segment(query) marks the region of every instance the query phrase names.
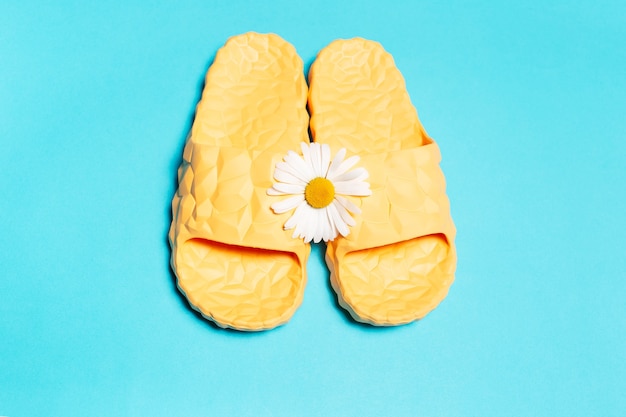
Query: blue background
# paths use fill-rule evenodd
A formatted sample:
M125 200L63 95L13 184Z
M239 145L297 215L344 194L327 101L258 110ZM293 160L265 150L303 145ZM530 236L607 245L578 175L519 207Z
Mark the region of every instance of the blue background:
M626 4L622 1L416 2L273 1L86 2L1 2L0 6L0 415L10 416L612 416L626 416L626 45ZM166 239L176 172L206 71L216 51L230 36L251 30L277 33L294 45L308 67L318 51L335 38L363 37L380 41L396 60L424 125L440 145L458 234L459 273L447 299L423 321L398 328L378 329L355 324L336 306L320 244L313 248L304 303L287 325L258 335L219 330L196 315L175 288Z

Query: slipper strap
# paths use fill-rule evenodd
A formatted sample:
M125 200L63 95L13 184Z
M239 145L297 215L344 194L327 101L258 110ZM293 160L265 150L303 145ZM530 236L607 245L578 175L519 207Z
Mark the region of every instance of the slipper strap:
M266 193L273 183L272 177L276 163L280 161L283 154L274 150L252 151L236 147L220 147L188 141L183 154L183 162L179 170L179 188L173 202L179 208L172 211L179 217L174 219L169 238L179 246L189 239L200 238L230 245L295 253L299 258L303 267L306 259L306 247L301 240L291 238L291 233L283 230L283 225L289 217L288 213L277 215L271 211L270 206L274 201Z
M451 246L455 236L455 228L450 215L450 204L445 192L445 178L439 166L441 155L435 142L423 146L381 154L363 156L359 164L367 169L370 176L369 180L372 192L371 196L361 198L361 215L355 215L356 226L352 227L348 236L330 243L336 248L336 255L340 257L350 252L392 244L427 235L444 234Z

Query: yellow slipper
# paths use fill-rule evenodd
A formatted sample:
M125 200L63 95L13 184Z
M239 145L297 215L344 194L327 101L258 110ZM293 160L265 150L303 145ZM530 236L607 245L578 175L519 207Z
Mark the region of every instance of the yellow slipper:
M391 56L377 42L358 39L335 41L320 52L310 71L309 106L311 117L310 126L314 141L329 145L333 153L342 148L361 157L360 165L369 171L372 196L352 200L361 210L349 234L328 243L326 257L333 287L337 293L339 302L356 320L376 325L399 325L422 318L444 299L454 279L456 256L454 244L455 232L445 191L445 179L439 167L440 155L438 147L426 133L409 98L404 81Z
M194 308L221 327L253 331L273 328L288 321L302 301L306 279L305 268L310 249L302 240L292 239L290 232L282 230L288 214L277 215L270 209L271 199L266 190L272 186L274 168L286 152L308 141L308 115L306 109L307 86L303 74L303 63L292 46L276 35L249 33L231 38L218 52L207 74L201 101L198 105L192 129L184 150L183 162L178 172L179 187L173 199L173 219L169 236L172 249L171 265L177 276L178 286Z

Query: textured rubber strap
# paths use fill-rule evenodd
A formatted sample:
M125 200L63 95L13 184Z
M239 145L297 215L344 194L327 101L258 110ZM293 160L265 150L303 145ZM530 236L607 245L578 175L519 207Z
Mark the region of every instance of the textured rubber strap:
M338 258L349 252L378 247L432 234L444 234L451 244L455 236L455 230L450 214L449 201L445 193L445 178L439 166L441 155L438 147L434 142L424 146L391 152L381 155L369 155L362 157L359 165L365 167L370 175L369 181L372 189L372 195L361 199L362 214L355 216L356 223L347 237L333 242Z
M186 146L183 157L184 161L179 171L179 189L175 201L181 208L185 207L186 211L178 210L179 219L174 219L178 230L174 231L173 237L179 245L188 240L196 238L206 239L226 244L296 253L301 260L306 258L305 246L301 240L291 238L291 232L283 231L283 225L289 216L288 213L277 215L270 210L271 198L265 193L272 185L272 177L275 165L280 161L283 155L275 152L254 152L235 147L220 147L190 142ZM194 199L194 204L181 204L184 199Z

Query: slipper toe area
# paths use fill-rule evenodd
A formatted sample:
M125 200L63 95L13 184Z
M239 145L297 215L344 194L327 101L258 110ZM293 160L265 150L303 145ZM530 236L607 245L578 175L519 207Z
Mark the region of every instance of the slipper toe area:
M344 308L348 309L356 320L377 325L396 325L408 323L423 317L446 296L449 286L454 278L454 269L450 262L449 253L450 247L444 236L432 235L409 240L405 242L352 252L346 255L337 266L340 276L349 278L337 282L336 277L333 285L341 295Z
M271 328L285 321L293 311L293 305L301 290L302 272L297 256L293 253L254 249L224 244L204 239L194 238L182 244L179 250L178 270L179 278L178 284L189 300L200 312L223 327L230 327L245 330L255 330Z

